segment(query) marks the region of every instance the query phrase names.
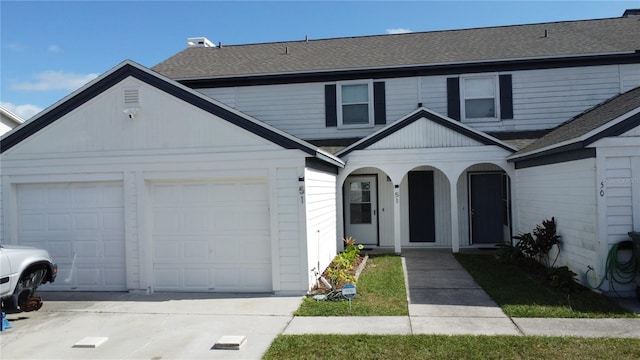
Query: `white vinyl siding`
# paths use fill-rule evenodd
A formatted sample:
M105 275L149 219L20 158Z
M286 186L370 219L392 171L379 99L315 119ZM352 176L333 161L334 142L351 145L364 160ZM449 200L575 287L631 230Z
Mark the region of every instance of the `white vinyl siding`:
M306 205L307 245L307 250L308 258L307 263L309 268L307 272L310 278L308 283L313 284L316 280L313 269L321 274L335 256L337 250L336 233L336 179L334 175L314 170L306 169L304 180Z
M640 64L627 64L623 65L619 65L620 70L621 86L621 92L625 92L630 90L636 87L640 86Z
M547 219L555 217L562 248L558 265L567 265L576 273L585 272L589 266L595 267L597 273L601 274L598 235L596 202L597 194L595 176L595 159L591 158L581 160L521 169L516 170L516 188L518 227L514 233L532 232L536 225Z
M592 144L597 150L598 179L596 188L599 210L598 215L601 269L604 269L606 259L612 245L629 239L628 232L633 231L640 232L640 142L638 137L638 127L621 136L604 138ZM615 291L628 296L633 296L635 289L635 284L620 285L616 284ZM606 280L601 289L605 291L612 291ZM599 275L598 282L605 275L602 270L595 273Z
M634 230L633 225L633 188L634 174L632 174L632 157L625 156L621 157L607 157L605 161L606 171L606 175L602 194L603 193L606 199L607 244L614 244L628 237L627 233ZM635 171L640 173L640 169Z
M300 222L300 213L301 201L298 186L298 170L294 168L282 168L277 170L276 186L278 194L278 232L279 254L280 254L278 271L280 278L280 290L285 291L299 291L306 278L307 274L302 274L304 267L303 261L305 253L305 249L301 242L305 240L301 238L302 230Z
M423 118L416 121L411 125L399 130L394 135L382 139L368 147L373 150L380 149L394 149L403 148L407 149L420 148L462 147L477 146L483 146L480 142L465 136L444 126Z
M469 125L481 131L510 131L550 129L611 97L636 86L640 85L640 64L629 64L555 69L527 70L509 72L512 76L512 85L514 118L485 122L474 122ZM302 139L318 139L364 137L381 128L382 124L363 129L339 129L335 127L326 127L324 113L324 83L309 83L305 84L270 85L213 89L202 89L201 92ZM443 115L447 115L446 76L424 76L390 79L385 79L387 125L416 109L419 104Z

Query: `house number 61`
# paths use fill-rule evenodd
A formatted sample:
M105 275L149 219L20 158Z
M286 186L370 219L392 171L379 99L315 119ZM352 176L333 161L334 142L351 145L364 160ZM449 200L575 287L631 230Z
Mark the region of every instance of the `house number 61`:
M604 184L602 181L600 184L600 196L603 197L604 195Z

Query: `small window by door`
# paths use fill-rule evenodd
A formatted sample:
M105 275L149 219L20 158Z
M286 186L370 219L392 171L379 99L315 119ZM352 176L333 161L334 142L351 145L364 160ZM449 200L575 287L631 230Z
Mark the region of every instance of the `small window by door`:
M351 224L371 224L372 220L372 216L371 190L371 183L367 181L363 181L361 182L352 182L350 185L350 216Z

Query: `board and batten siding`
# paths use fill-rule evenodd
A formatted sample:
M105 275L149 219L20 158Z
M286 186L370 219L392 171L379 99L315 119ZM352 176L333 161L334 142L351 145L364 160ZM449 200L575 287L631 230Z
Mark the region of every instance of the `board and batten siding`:
M567 265L575 272L579 274L586 272L589 266L594 267L597 273L602 274L600 267L599 247L597 223L596 182L595 159L589 158L581 160L521 169L516 170L516 188L518 227L514 232L516 234L532 232L536 225L541 224L543 220L555 217L558 233L561 237L561 252L557 265Z
M605 158L606 174L604 187L604 191L606 206L607 243L611 245L628 239L628 232L634 230L633 216L634 212L634 201L638 202L638 199L634 199L633 193L634 179L640 179L640 174L640 169L632 169L633 157L625 156L619 157L609 157Z
M299 172L297 168L279 168L276 172L276 186L278 197L277 211L278 227L279 265L280 291L301 291L306 274L301 274L303 268L302 259L306 258L301 242L300 213L301 202L300 195L298 191L298 176Z
M552 128L611 97L636 86L640 86L640 64L630 64L554 69L527 70L499 73L490 73L491 75L512 74L513 104L514 118L495 121L473 121L465 123L481 131L512 131L546 129ZM302 139L310 140L340 138L364 137L379 129L382 125L357 129L341 129L325 126L324 87L327 83L304 83L203 89L198 90L204 94ZM447 115L447 94L446 81L449 76L422 76L413 77L385 79L386 107L386 123L392 123L418 108L419 102L425 107L443 115Z
M336 175L310 169L306 169L304 179L304 192L306 207L307 267L308 280L310 285L314 285L317 279L316 274L320 275L328 266L335 256L337 252L336 205Z

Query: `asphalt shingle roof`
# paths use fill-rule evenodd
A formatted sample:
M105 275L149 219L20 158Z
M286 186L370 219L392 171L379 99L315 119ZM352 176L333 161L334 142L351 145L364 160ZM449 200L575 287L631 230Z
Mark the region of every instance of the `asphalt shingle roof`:
M635 88L608 100L578 115L559 126L533 143L517 152L514 156L518 156L568 141L577 139L615 119L640 107L640 87Z
M626 17L481 28L399 34L281 42L240 45L224 45L220 47L190 47L154 66L153 70L173 79L193 79L257 75L317 72L337 70L366 69L504 60L558 57L633 52L640 49L640 15Z

